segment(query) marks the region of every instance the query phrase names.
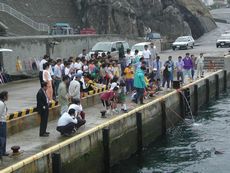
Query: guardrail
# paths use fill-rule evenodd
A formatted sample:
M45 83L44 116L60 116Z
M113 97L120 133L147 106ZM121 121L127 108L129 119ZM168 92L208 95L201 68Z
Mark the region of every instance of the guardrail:
M23 14L15 9L4 3L0 3L0 11L5 12L16 18L22 22L28 25L34 29L38 31L42 31L47 32L45 31L49 32L50 28L47 24L39 23L36 22Z

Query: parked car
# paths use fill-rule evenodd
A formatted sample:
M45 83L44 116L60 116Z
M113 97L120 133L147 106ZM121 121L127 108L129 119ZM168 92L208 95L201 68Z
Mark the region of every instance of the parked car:
M161 39L161 35L158 33L148 33L146 36L146 40L149 41L159 39Z
M90 56L96 52L97 52L100 56L103 52L107 54L109 51L111 55L113 60L119 60L119 52L122 48L125 52L128 48L129 50L129 44L125 41L116 41L114 42L99 42L94 45L92 49L89 53Z
M189 47L193 48L195 43L195 42L192 36L180 36L182 37L178 37L172 45L172 49L174 50L178 48L179 49L188 49Z
M222 47L229 46L230 48L230 35L225 34L227 35L223 35L216 41L216 45L217 49L218 47Z
M51 29L50 34L51 35L70 35L74 34L73 27L72 29L68 23L56 23L56 25L55 23Z
M138 43L132 46L131 51L131 55L134 55L135 54L135 50L138 50L138 52L139 50L138 55L142 56L143 54L144 46L146 45L150 46L151 42L140 42L142 43Z

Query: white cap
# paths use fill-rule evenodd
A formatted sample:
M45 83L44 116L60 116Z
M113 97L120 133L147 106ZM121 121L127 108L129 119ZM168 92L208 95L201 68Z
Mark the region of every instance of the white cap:
M116 87L118 86L116 82L113 82L111 85L110 90L112 90Z

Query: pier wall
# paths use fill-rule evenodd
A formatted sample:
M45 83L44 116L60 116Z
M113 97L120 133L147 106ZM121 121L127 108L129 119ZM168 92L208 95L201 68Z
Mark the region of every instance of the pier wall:
M175 90L153 101L136 108L127 113L117 117L109 121L69 139L43 151L3 170L2 173L17 172L23 173L32 172L36 172L40 173L47 172L52 172L52 153L59 153L61 156L62 172L77 173L75 172L94 173L104 173L109 160L110 161L109 165L111 166L128 157L137 152L140 148L148 145L162 135L164 135L167 129L173 126L183 118L183 111L181 105L183 99L182 98L180 92L184 93L185 89L189 89L191 106L192 111L195 112L196 107L195 105L197 102L199 107L207 103L207 97L210 101L217 98L218 93L223 91L225 86L224 77L224 72L222 69L203 78L183 87L179 90ZM107 129L109 129L108 138L105 138L105 134L103 132ZM194 91L194 89L197 84L198 91L196 96ZM137 114L141 116L141 129ZM230 79L228 74L226 79ZM217 74L219 79L217 82ZM208 80L210 84L206 84ZM227 83L229 87L229 81ZM104 158L110 158L107 160Z

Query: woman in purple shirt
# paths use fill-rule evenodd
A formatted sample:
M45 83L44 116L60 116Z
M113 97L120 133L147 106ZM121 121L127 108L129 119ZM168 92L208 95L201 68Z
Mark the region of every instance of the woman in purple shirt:
M186 55L183 60L184 64L184 79L186 75L189 77L190 81L192 81L192 76L191 71L193 67L193 63L191 57L190 58L189 53L186 53Z

